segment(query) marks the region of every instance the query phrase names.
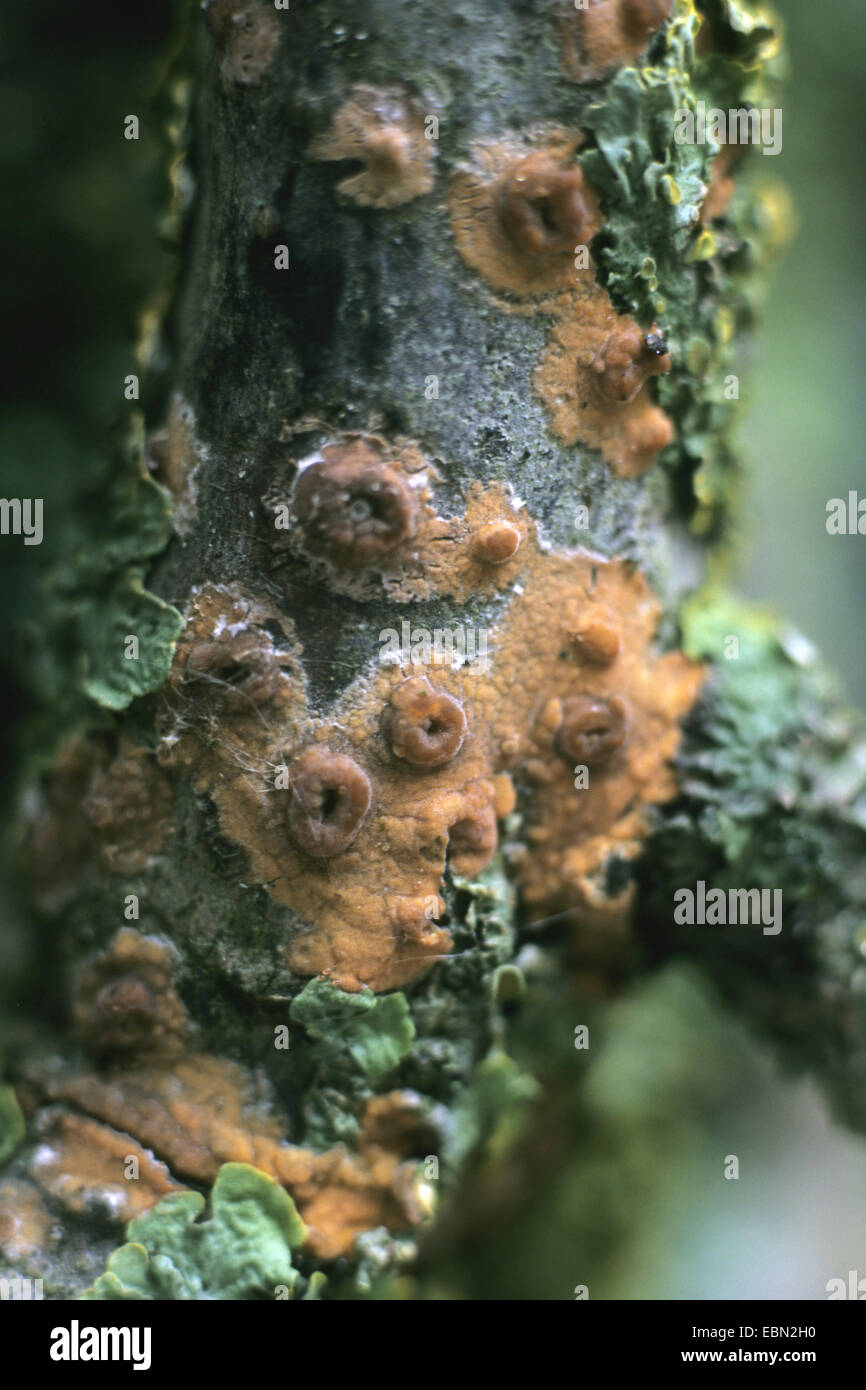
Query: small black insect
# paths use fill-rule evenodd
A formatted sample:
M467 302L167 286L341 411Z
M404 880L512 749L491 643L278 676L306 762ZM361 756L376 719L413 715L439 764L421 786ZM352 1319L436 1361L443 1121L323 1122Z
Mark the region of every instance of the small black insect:
M646 350L656 356L663 356L669 352L668 344L662 335L656 332L651 332L645 335L644 344Z

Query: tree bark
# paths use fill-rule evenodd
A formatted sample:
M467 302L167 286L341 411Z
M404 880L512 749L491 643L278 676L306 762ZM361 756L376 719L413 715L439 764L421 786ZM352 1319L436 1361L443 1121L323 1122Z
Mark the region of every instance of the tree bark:
M675 139L678 111L775 104L775 40L754 7L715 0L600 1L587 13L543 0L321 2L290 8L215 0L193 15L176 69L171 225L182 255L169 306L141 339L147 475L119 461L112 515L129 521L104 607L92 609L79 728L41 784L27 836L62 1006L11 1044L12 1078L28 1124L0 1194L29 1214L6 1265L44 1277L52 1297L73 1297L97 1278L130 1219L181 1187L207 1191L225 1162L252 1164L288 1190L307 1228L294 1253L295 1293L315 1297L322 1269L331 1295L527 1296L528 1280L496 1283L503 1229L513 1251L546 1186L577 1165L620 1160L621 1143L590 1099L596 1041L617 1027L610 999L684 957L759 1025L787 1061L820 1074L852 1123L863 1124L866 778L861 727L842 712L813 654L784 628L725 597L715 581L737 523L735 425L742 355L769 264L784 239L785 205L758 152ZM739 926L676 920L676 893L720 890L782 891L780 931L765 917ZM630 1208L601 1200L576 1222L576 1244L616 1240ZM267 1267L255 1284L220 1296L276 1297ZM131 1277L122 1265L98 1296L116 1297ZM204 1285L229 1287L216 1256ZM162 550L165 505L175 529Z

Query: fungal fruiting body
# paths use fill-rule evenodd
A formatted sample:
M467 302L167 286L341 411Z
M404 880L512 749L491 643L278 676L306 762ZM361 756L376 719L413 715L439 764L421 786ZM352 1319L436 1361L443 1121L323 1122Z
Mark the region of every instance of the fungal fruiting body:
M513 577L527 524L507 485L469 485L465 513L447 517L437 514L431 498L439 474L411 440L330 431L319 422L284 431L288 440L296 433L325 435L316 451L290 460L261 500L274 525L273 548L281 562L294 560L309 570L311 563L330 590L364 602L385 596L393 602L416 602L447 594L462 602L506 590Z
M563 73L571 79L581 82L601 77L637 60L651 37L671 15L674 0L588 0L588 4L576 5L569 3L557 5L554 16L560 42Z
M82 973L76 993L74 1016L78 1032L96 1054L161 1053L179 1051L189 1025L187 1013L172 984L178 961L177 952L170 942L125 927L116 934L108 949L87 964Z
M453 233L460 255L495 291L505 291L510 298L498 301L503 312L544 313L552 321L548 343L532 375L533 387L547 409L551 430L564 444L598 448L617 475L636 476L645 471L672 438L672 423L649 397L648 380L671 369L668 345L655 325L644 330L631 316L617 314L606 290L596 283L589 245L603 224L597 199L577 160L580 133L544 129L527 137L538 144L527 153L511 139L475 145L471 164L460 170L452 181L450 203Z
M626 731L626 717L624 702L615 696L608 700L602 700L584 694L571 697L562 704L562 718L557 728L556 737L557 748L565 757L577 763L592 766L605 761L624 742Z
M591 293L554 321L549 342L534 375L534 387L550 412L552 431L566 444L580 443L598 447L617 475L631 477L644 473L673 438L673 426L668 416L652 402L648 390L649 378L669 371L672 361L665 342L655 330L645 331L631 317L615 315L605 292Z
M594 196L578 164L560 161L548 151L536 150L515 162L509 169L501 190L501 221L506 234L516 248L529 256L546 256L566 253L573 256L576 247L585 243L597 230L597 210Z
M425 676L411 677L398 687L391 696L390 738L393 750L398 757L418 767L438 768L453 759L461 749L467 730L466 716L462 704L446 691L434 688Z
M37 899L47 906L61 901L85 863L95 859L112 875L142 872L157 863L171 832L173 793L170 781L160 769L152 750L136 743L128 734L105 733L73 737L63 748L31 834L32 853L43 870L44 882L38 886Z
M609 618L592 613L580 621L580 626L572 633L572 640L579 656L582 660L595 665L607 666L617 657L619 650L619 637Z
M207 640L192 644L187 657L185 672L187 680L213 684L223 700L235 705L247 700L255 705L265 705L277 691L280 678L280 668L272 659L272 646L263 645L256 635L248 631L236 635L225 634L216 640Z
M486 524L479 529L474 541L473 554L483 565L500 565L513 558L518 551L522 538L519 528L511 522L498 520Z
M338 183L338 191L362 206L384 209L397 207L430 191L433 185L432 163L435 156L435 141L427 137L424 119L404 92L359 85L334 115L328 129L312 141L308 153L312 160L342 160L357 158L363 164L363 169Z
M353 842L367 817L372 800L372 788L369 777L351 757L331 751L320 745L313 745L302 752L290 765L287 822L290 834L299 847L314 857L328 858L344 852Z
M598 377L600 387L607 399L618 404L627 404L634 400L649 376L663 374L670 370L671 358L663 338L655 331L645 334L632 322L624 322L612 332L592 362L591 369Z
M388 552L415 535L417 528L417 505L415 497L405 477L366 442L360 440L343 445L325 446L319 459L308 464L299 475L294 492L294 510L302 531L304 544L312 553L325 556L336 566L361 565Z

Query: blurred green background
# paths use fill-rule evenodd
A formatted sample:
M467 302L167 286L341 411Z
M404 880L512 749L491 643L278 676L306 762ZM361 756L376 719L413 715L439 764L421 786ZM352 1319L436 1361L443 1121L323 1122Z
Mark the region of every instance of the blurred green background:
M866 498L866 418L863 227L866 222L866 182L863 175L864 64L866 60L866 6L862 0L782 0L778 7L785 21L792 73L783 105L783 152L765 161L792 189L800 226L798 235L776 273L750 371L744 381L750 398L744 434L750 479L743 537L742 587L747 596L771 602L812 639L844 680L850 698L866 705L866 646L863 639L863 614L866 609L866 537L827 535L826 502L856 488Z
M586 1152L565 1171L556 1191L528 1193L520 1250L492 1246L467 1277L469 1296L569 1298L574 1284L587 1282L593 1298L823 1298L827 1279L866 1269L866 1142L835 1127L812 1085L781 1079L774 1065L691 972L674 966L618 1004L588 1097L611 1149ZM0 217L9 362L0 376L2 495L46 497L45 547L0 546L0 636L10 712L3 726L7 769L14 762L15 719L31 702L15 673L15 622L39 617L38 572L51 557L53 523L83 487L98 488L108 465L105 422L123 415L122 388L141 306L172 260L156 235L154 211L162 190L159 142L144 124L138 144L122 140L123 116L148 109L176 11L169 0L120 4L94 17L59 0L37 0L0 16L0 168L6 193ZM866 486L863 450L862 68L866 57L866 7L861 0L781 0L793 72L784 105L784 145L770 172L786 179L798 209L800 233L777 272L762 330L743 378L749 399L742 437L751 474L741 535L740 588L781 610L821 647L857 702L866 703L862 617L866 595L865 539L826 534L826 500ZM0 936L0 1003L13 1015L22 1007L18 965L27 957L28 923L12 902L6 902ZM611 1211L611 1240L585 1243L588 1211ZM740 1179L724 1180L724 1158L739 1156Z

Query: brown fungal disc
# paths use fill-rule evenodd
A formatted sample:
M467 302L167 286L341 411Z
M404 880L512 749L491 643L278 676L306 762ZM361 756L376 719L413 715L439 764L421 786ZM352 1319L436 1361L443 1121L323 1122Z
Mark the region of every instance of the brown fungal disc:
M227 702L239 706L246 704L263 705L275 695L280 681L280 667L255 633L247 630L225 639L202 640L194 643L189 652L184 669L187 678L214 682Z
M635 323L626 322L612 332L593 362L593 369L599 376L601 389L608 399L619 404L627 404L635 398L650 375L663 374L670 370L671 358L665 341L655 330L645 335Z
M584 244L593 225L593 215L582 170L575 164L565 165L546 152L539 150L527 155L512 166L503 188L501 218L504 231L518 250L535 256L569 252L573 253L576 246Z
M314 856L326 858L342 853L354 841L368 813L372 800L372 785L366 772L349 755L332 753L327 747L312 745L297 757L291 766L287 821L290 834L301 849Z
M660 26L670 16L672 0L622 0L621 9L623 27L628 37L636 41L641 40Z
M521 542L521 534L518 527L506 521L495 521L482 526L475 537L473 548L474 557L482 563L496 565L504 563L516 554Z
M383 461L377 452L360 442L343 445L329 446L322 450L321 460L304 469L297 480L294 496L295 513L303 529L305 546L314 553L326 555L337 564L361 564L388 552L417 533L417 501L408 482L400 472Z
M462 704L444 690L433 687L426 677L411 677L400 685L391 696L390 733L392 748L396 756L418 767L439 767L452 760L461 749L467 730L467 720Z
M617 696L607 700L585 695L571 696L563 702L563 718L556 735L556 745L560 753L580 764L588 765L604 761L624 742L626 732L625 705Z
M619 653L619 638L617 632L607 623L598 619L590 619L573 634L573 641L579 655L583 660L596 665L609 665Z

